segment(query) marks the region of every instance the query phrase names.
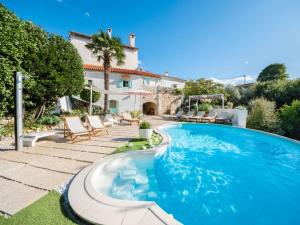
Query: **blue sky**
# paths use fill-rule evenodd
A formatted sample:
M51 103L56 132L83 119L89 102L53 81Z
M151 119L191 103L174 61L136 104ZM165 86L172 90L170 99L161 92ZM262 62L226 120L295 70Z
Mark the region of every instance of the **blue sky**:
M214 77L220 79L232 78L246 74L256 76L266 65L277 62L286 64L288 71L292 77L300 77L300 0L177 0L151 0L147 1L139 0L110 1L98 0L1 0L4 4L21 18L32 21L50 32L62 35L67 38L69 30L76 31L88 34L94 33L100 28L105 29L111 27L114 35L120 36L125 44L128 42L128 34L132 32L136 34L136 45L140 48L139 57L141 61L141 66L146 70L159 73L166 71L173 75L188 79L204 77Z

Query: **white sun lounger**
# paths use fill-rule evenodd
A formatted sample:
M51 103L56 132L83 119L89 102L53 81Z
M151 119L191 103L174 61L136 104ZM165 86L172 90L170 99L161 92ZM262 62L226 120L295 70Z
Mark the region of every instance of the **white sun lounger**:
M91 138L90 131L83 125L79 117L65 117L64 120L64 136L65 138L70 137L73 143L78 140L79 137L82 136L87 136L90 141Z
M104 119L103 124L106 126L113 126L114 124L118 124L119 122L118 120L114 118L111 114L106 114Z
M49 131L45 132L39 132L35 133L27 134L23 136L23 146L28 147L34 147L36 142L40 139L43 138L56 135L56 132L52 131Z
M95 136L100 132L104 132L103 131L107 134L108 134L108 130L106 129L99 116L87 116L87 120L92 133L93 133L94 137Z

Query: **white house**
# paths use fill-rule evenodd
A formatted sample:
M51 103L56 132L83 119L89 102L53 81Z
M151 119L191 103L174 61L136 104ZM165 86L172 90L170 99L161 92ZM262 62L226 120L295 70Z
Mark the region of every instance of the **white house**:
M144 71L138 67L138 53L139 49L135 46L135 34L129 34L129 44L124 46L124 50L126 58L123 65L117 66L115 61L112 62L112 67L109 76L109 108L112 113L120 113L126 111L140 110L144 112L144 114L161 114L169 108L173 110L172 104L180 104L176 98L163 98L159 90L165 88L169 89L176 88L182 89L184 86L185 80L170 76L166 73L163 75L150 72ZM82 59L84 66L84 75L86 83L91 82L102 93L101 98L96 104L103 107L104 103L104 77L102 64L98 62L96 57L90 50L85 47L87 43L91 42L91 36L75 32L69 32L70 41L78 51ZM153 95L145 97L133 93L141 90L150 91ZM107 31L110 36L112 34L112 30L108 29ZM171 102L166 102L166 99L170 99Z

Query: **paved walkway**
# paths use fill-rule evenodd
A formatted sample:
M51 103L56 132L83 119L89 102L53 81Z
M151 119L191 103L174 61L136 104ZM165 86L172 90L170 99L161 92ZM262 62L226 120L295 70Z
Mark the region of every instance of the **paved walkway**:
M76 174L83 168L113 152L117 148L129 140L138 136L138 126L120 125L109 129L109 135L105 135L91 138L93 140L78 142L73 144L65 140L61 133L50 140L46 140L38 142L36 147L26 148L22 151L8 151L0 152L0 212L7 214L12 215L35 201L52 190L57 188ZM162 120L157 117L150 117L146 119L154 126L163 124L170 122Z

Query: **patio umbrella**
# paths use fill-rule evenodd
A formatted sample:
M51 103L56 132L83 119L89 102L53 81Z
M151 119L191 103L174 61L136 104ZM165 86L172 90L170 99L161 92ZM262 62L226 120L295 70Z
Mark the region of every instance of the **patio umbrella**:
M139 95L140 97L140 109L141 107L141 97L144 96L148 96L155 95L155 94L149 91L143 90L134 90L132 91L126 92L126 94L133 95L135 96L134 107L134 112L135 110L136 100L136 96Z

